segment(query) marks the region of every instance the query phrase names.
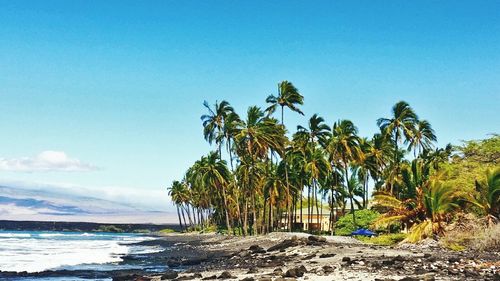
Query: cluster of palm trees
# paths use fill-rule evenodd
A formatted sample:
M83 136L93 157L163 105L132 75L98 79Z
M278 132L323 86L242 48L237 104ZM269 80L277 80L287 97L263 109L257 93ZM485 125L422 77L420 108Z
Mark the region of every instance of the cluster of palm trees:
M447 161L452 148L435 149L436 136L429 122L420 119L407 102L402 101L393 106L391 117L376 120L381 131L369 138L361 137L356 126L349 120L338 120L330 126L323 118L316 114L309 118L307 126L298 126L296 131L292 133L287 130L284 120L285 109L304 115L300 108L305 99L291 82L284 81L278 84L277 96L271 95L265 100L268 105L265 109L255 106L249 107L245 116L239 116L228 101L217 102L212 106L205 102L207 114L202 116L203 134L206 141L215 146L215 150L197 161L189 168L181 181L174 181L169 189L169 193L178 210L180 224L186 227L207 227L213 224L226 228L229 233L240 233L244 235L264 233L278 229L291 231L306 224L319 223L319 214L326 206L330 211L330 232L334 231L333 226L338 214L345 213L347 209L354 214L355 209L368 208L369 196L368 185L373 186L376 193L401 202L418 196L418 181L423 179L412 178L413 163L426 162L426 169L437 169L440 163ZM302 211L307 208L307 218L303 221ZM274 115L279 108L279 121Z

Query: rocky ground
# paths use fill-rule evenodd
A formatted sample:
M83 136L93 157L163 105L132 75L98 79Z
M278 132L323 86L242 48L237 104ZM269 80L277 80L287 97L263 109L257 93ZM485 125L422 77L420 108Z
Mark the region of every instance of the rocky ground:
M218 279L256 281L311 280L406 280L500 280L500 253L451 252L439 248L436 243L429 242L419 245L404 245L393 247L386 247L364 244L350 237L321 237L302 234L275 233L264 236L243 238L217 235L171 235L154 240L141 242L141 244L165 247L165 251L153 254L125 256L123 263L129 265L140 264L143 270L119 270L105 273L80 271L70 275L86 278L96 278L111 277L114 281L131 280L141 281L150 280L214 280ZM36 276L63 276L69 272L52 271L40 273ZM159 264L162 272L149 272L148 268L158 269Z
M149 241L144 243L174 243L171 252L158 254L172 270L156 275L127 275L115 276L113 280L211 280L220 279L272 281L287 280L388 280L500 280L500 253L489 253L451 252L440 249L437 244L428 242L420 245L404 245L396 247L387 247L367 245L349 237L321 237L302 234L275 233L265 236L245 238L207 235L208 236L193 236L186 241L186 237L172 236L167 237L162 241Z

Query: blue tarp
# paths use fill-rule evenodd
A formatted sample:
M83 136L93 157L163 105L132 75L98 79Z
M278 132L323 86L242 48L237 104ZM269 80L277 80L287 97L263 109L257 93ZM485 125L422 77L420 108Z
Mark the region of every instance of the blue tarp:
M351 233L351 235L368 236L374 236L377 234L369 230L365 229L359 229Z

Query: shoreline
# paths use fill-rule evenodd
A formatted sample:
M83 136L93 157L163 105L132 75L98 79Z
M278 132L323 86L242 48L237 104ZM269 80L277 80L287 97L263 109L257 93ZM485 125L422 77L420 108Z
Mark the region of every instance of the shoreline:
M162 247L166 250L157 253L125 255L120 265L142 264L141 269L104 271L84 270L58 270L35 273L0 272L0 278L43 277L75 277L91 279L100 278L109 278L116 281L131 280L209 280L214 279L276 281L289 280L406 280L500 280L500 253L496 252L479 253L475 252L452 252L439 248L434 242L417 245L377 246L363 243L351 237L335 236L313 236L303 233L287 233L277 232L265 235L248 237L237 237L214 234L168 234L156 236L154 240L148 240L136 243L137 245ZM150 272L157 266L165 270L160 272Z

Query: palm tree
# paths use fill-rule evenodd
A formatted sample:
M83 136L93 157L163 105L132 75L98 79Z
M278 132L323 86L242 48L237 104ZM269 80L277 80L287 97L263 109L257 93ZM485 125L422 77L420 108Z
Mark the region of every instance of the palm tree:
M364 184L362 180L364 180L364 177L359 175L361 170L359 167L354 167L352 168L351 169L351 173L346 189L349 198L352 198L353 201L358 208L360 210L364 203L362 203L355 197L362 197L364 202Z
M400 161L404 156L404 152L399 151L399 142L407 143L412 139L415 131L415 126L418 121L418 117L409 104L403 101L400 101L393 106L392 111L392 118L380 118L377 120L377 124L383 134L391 139L394 147L393 161L391 164L391 170L387 172L387 176L388 182L386 182L386 187L392 192L394 192L394 183L396 182L399 175Z
M207 101L204 101L203 105L208 110L208 114L202 115L201 119L203 123L205 140L206 140L211 144L215 141L216 145L217 144L219 155L220 160L222 156L222 143L224 140L225 135L224 132L225 120L227 116L234 112L234 110L227 101L224 100L220 103L216 102L213 109L210 106Z
M358 170L357 174L359 183L361 183L363 187L362 202L363 202L362 207L367 209L368 201L368 185L370 174L370 170L374 164L371 160L370 155L371 149L372 151L372 146L371 141L366 138L359 138L360 154L357 160L357 164Z
M418 121L418 117L408 103L401 101L393 105L392 112L392 118L381 118L377 120L377 124L380 128L382 133L391 137L395 148L395 162L397 162L398 146L401 141L403 136L405 139L405 143L412 139L415 129L415 125Z
M185 193L185 186L180 182L176 180L174 181L173 181L171 186L167 188L168 190L168 194L171 198L173 202L176 206L179 222L179 223L182 229L184 227L182 223L180 211L180 206L184 203L185 199L184 195Z
M240 159L245 159L250 171L248 187L251 188L255 185L255 173L259 161L269 161L268 154L272 149L282 156L284 152L287 139L285 135L285 131L283 126L278 124L277 119L266 117L263 111L259 107L253 106L247 110L247 119L239 124L237 136L235 136L237 151ZM255 199L255 194L251 194L253 207L255 209L256 200ZM254 222L257 219L254 211ZM245 198L247 201L249 198Z
M324 123L324 119L317 114L314 114L309 120L307 128L302 126L297 126L297 131L293 137L294 142L305 158L307 154L310 148L312 154L317 148L318 144L324 147L325 144L330 134L329 132L330 128ZM311 199L311 185L308 185L308 223L311 223L312 207L310 203ZM315 192L313 197L316 198Z
M433 146L433 142L437 142L437 138L434 131L431 126L429 122L425 120L419 120L415 125L413 132L413 137L409 140L408 151L414 150L414 154L415 158L418 150L418 156L425 150L430 150Z
M266 98L266 103L272 104L265 110L270 116L276 109L279 105L281 108L281 124L284 125L284 106L295 112L297 112L302 115L304 115L302 111L296 105L302 105L304 98L297 89L291 82L287 81L283 81L278 84L278 96L270 95Z
M229 154L231 169L234 173L233 160L233 153L232 155L233 149L232 144L234 141L235 136L237 135L239 131L238 127L240 126L242 121L236 112L232 111L225 117L224 122L223 133L226 140L226 147Z
M269 215L268 224L268 230L271 231L273 230L274 226L273 208L272 207L277 205L282 190L286 190L286 186L285 179L278 171L278 166L271 164L270 173L269 171L268 175L265 180L265 193L263 193L268 195L267 196L269 203L269 208L268 217ZM285 196L285 200L289 201L288 200L288 191Z
M409 242L415 242L433 235L438 235L442 234L444 230L443 222L450 219L452 211L459 207L459 202L464 195L456 188L452 186L448 186L438 181L428 182L422 187L418 187L416 197L411 199L401 200L388 193L379 193L373 197L377 206L385 208L389 210L375 222L375 226L380 227L389 225L395 222L399 222L405 227L409 229L410 234L405 240Z
M451 144L447 144L444 148L437 148L434 150L424 150L424 151L421 156L430 166L436 170L436 171L440 169L440 165L447 162L452 153L454 148Z
M469 201L482 210L487 216L489 225L498 222L500 218L500 168L493 170L487 170L486 172L485 179L475 182L476 189L476 193L470 196Z
M377 220L376 225L383 226L389 225L396 221L401 223L403 227L409 229L410 234L406 240L410 242L415 242L423 238L433 235L439 235L443 233L443 222L448 221L451 217L451 211L459 207L459 202L463 199L465 195L461 188L457 186L450 186L445 184L438 179L431 179L430 168L430 163L423 159L417 158L412 161L411 164L404 163L402 167L402 177L401 184L403 188L400 196L385 192L377 192L374 197L375 205L388 209L386 213Z
M369 172L372 178L375 182L375 186L377 186L385 168L392 157L394 152L391 144L387 137L381 134L375 134L370 142L370 145L366 154L367 159L366 163L369 168Z
M278 84L278 96L270 95L267 97L266 102L271 104L265 111L267 112L268 116L274 112L279 105L281 108L281 125L285 126L284 125L284 108L286 107L293 111L303 115L305 114L298 108L298 105L302 105L304 98L297 89L291 82L287 81L283 81ZM287 193L288 195L290 192L290 187L287 166L285 163L284 168ZM290 223L291 219L289 205L287 205L288 220ZM286 154L283 154L283 158L286 162ZM289 223L290 228L291 230L291 224Z
M206 187L213 189L220 194L223 202L223 211L225 215L226 225L229 234L231 231L231 226L228 207L228 201L226 189L229 183L230 179L230 172L228 168L225 160L219 159L216 152L210 152L206 157L202 157L195 171L199 176L201 181Z
M283 126L278 125L276 119L272 118L266 117L259 107L253 106L247 110L247 119L239 124L238 133L235 137L238 149L240 154L246 154L258 159L263 159L267 158L267 154L271 148L281 154L283 153L286 142L285 132Z
M359 159L361 152L359 144L359 138L357 135L357 129L350 120L340 120L335 122L332 128L332 136L328 143L327 150L330 155L330 159L337 159L344 172L344 177L345 185L349 191L353 189L353 187L349 186L349 167L351 163ZM354 225L355 224L354 203L353 193L350 193L349 196Z
M312 186L313 199L313 203L316 208L317 223L319 223L319 215L317 195L319 187L318 184L320 179L325 178L329 174L330 170L330 165L326 159L325 154L322 149L314 149L313 150L311 146L306 153L306 157L305 170L309 177L309 185ZM314 208L311 205L311 211L308 213L311 214Z
M310 143L314 150L318 144L325 147L327 140L330 135L330 128L325 124L325 120L317 114L315 114L309 119L308 128L299 125L297 128L296 136L293 138L297 141L306 144Z
M290 182L291 184L297 192L296 193L295 204L299 204L299 215L300 223L303 230L303 193L305 184L306 174L305 168L306 162L306 153L307 145L304 145L301 138L297 139L297 134L294 134L293 139L290 146L287 151L286 161L289 163L290 169ZM293 209L297 209L296 205Z

